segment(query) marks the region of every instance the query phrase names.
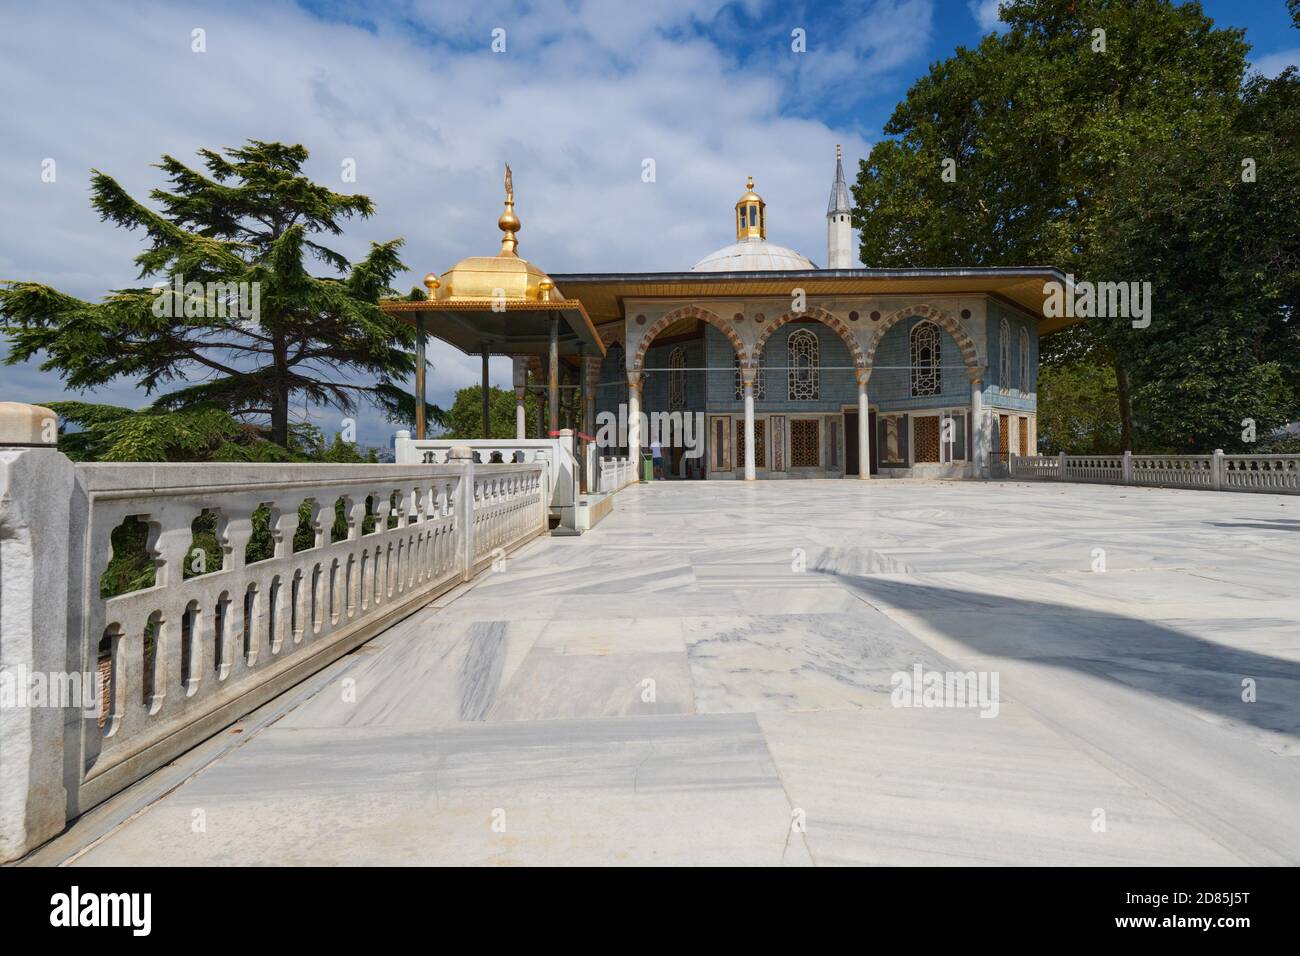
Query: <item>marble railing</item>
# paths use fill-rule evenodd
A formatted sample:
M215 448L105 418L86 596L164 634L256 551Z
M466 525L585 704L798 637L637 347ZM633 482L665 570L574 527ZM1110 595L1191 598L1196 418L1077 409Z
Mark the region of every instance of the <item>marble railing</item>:
M418 465L73 464L55 450L27 450L51 471L50 489L34 488L0 451L0 517L0 541L19 541L21 548L5 550L6 576L0 596L5 671L20 665L33 674L105 675L107 686L64 705L63 720L45 723L0 712L0 745L5 755L38 752L48 780L38 785L33 771L26 803L40 793L45 816L80 813L127 786L323 667L548 528L549 476L545 463ZM129 518L144 546L136 561L153 576L132 573L138 589L106 597L101 592L105 571L126 537L114 534ZM14 561L38 552L66 570L66 579L42 579L32 559L26 576L13 577ZM66 615L27 613L44 599L66 606ZM202 514L209 530L206 547L195 547L195 522ZM18 844L0 823L0 861ZM53 506L56 519L33 522L26 515ZM67 495L58 492L57 476L66 476Z
M1059 480L1215 490L1285 493L1300 493L1300 455L1232 454L1217 451L1209 455L1133 455L1129 453L1116 456L1010 456L1009 473L1012 478Z
M538 439L412 439L406 431L398 431L395 443L396 464L447 464L457 448L468 448L475 463L487 464L500 463L541 463L546 467L551 495L550 505L556 510L573 504L577 490L578 465L575 458L573 432L563 431L556 438Z
M614 493L637 481L636 470L629 456L603 457L598 458L597 477L597 484L594 490L603 493Z
M1232 490L1241 490L1286 493L1300 493L1300 454L1252 455L1223 455L1221 480L1223 487Z

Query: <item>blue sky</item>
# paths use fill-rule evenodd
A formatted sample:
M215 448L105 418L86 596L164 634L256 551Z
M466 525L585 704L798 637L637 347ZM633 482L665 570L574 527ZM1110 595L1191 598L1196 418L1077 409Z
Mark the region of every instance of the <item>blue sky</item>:
M768 203L769 239L825 262L824 210L839 142L851 174L912 82L936 61L996 28L993 0L866 0L831 5L777 0L481 3L245 0L216 4L164 2L64 3L12 4L0 32L0 119L7 134L0 150L0 278L37 280L89 299L137 282L131 263L140 237L98 222L87 201L90 167L109 172L138 197L161 183L151 165L164 152L192 161L195 149L261 138L305 143L312 177L374 198L377 216L351 226L336 248L358 257L371 241L405 236L403 289L467 256L496 250L502 162L514 168L522 254L550 272L683 269L731 239L731 207L750 173ZM1202 5L1220 25L1245 27L1255 66L1270 74L1300 60L1300 32L1291 28L1283 0L1210 0ZM0 368L0 399L38 402L68 397L57 376L29 365ZM438 345L429 397L445 405L456 389L476 382L478 360ZM127 381L79 398L138 406L150 399ZM361 442L384 445L394 427L369 411L359 416ZM313 409L311 414L327 431L338 427L338 413ZM56 160L56 182L41 181L42 161ZM509 362L491 366L495 383L508 384ZM805 31L806 53L791 51L793 29ZM339 181L346 160L356 163L356 184ZM656 182L640 179L644 159L655 159ZM505 30L505 52L491 52L492 31ZM206 53L192 51L193 30L204 30Z

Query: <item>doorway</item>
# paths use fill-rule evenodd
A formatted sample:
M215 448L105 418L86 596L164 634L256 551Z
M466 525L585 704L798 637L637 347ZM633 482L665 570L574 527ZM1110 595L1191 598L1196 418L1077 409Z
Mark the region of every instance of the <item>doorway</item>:
M846 450L845 475L859 475L858 426L858 412L854 410L844 410L845 446ZM869 474L874 475L878 474L878 441L871 440L877 435L877 416L875 411L870 411L868 418Z

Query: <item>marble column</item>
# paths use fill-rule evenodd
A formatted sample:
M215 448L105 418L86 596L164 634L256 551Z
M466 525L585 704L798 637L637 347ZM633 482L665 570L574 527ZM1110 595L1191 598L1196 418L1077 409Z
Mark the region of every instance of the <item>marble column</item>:
M744 405L744 436L745 440L744 457L744 481L756 481L755 446L754 391L755 370L751 368L742 369Z
M526 392L526 387L521 387L515 386L516 407L515 411L516 429L516 439L522 440L526 438L527 425L526 420L526 406L525 402Z
M513 370L513 382L516 400L515 418L516 428L516 439L522 440L527 438L526 405L525 401L527 388L528 370L528 361L526 356L512 356Z
M560 426L559 413L559 374L559 348L558 344L559 322L558 315L552 315L550 327L547 375L548 405L549 416L548 421L550 433L558 432Z
M583 431L594 438L596 431L596 395L599 384L601 357L588 357L584 360L583 403Z
M484 344L481 349L481 423L482 439L491 439L490 412L489 349Z
M627 412L628 418L627 426L628 446L629 457L636 476L640 476L640 440L641 372L627 371L629 388Z
M984 477L986 462L986 437L984 424L982 371L971 376L971 433L972 457L974 477Z
M416 312L415 392L415 424L416 438L422 440L426 438L426 334L423 313Z
M870 479L870 451L869 406L867 384L871 373L871 369L859 369L857 373L858 393L858 475L859 479Z

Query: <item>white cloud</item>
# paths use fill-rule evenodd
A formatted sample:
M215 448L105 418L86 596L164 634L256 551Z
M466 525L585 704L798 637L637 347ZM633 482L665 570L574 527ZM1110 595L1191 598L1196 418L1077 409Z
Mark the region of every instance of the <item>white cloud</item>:
M999 8L1008 0L967 0L967 4L971 14L984 32L996 31L1000 32L1006 29L1006 24L999 19Z
M481 6L418 2L361 23L324 20L287 3L236 4L196 12L148 2L62 9L54 3L10 10L0 41L0 85L9 92L0 108L6 139L0 150L0 219L11 225L0 238L0 278L35 279L90 299L137 280L130 259L141 249L141 237L99 222L87 199L90 167L111 173L136 197L163 183L152 165L164 151L196 163L195 149L261 138L304 143L313 152L307 171L317 180L371 196L378 210L374 219L349 225L336 247L355 258L373 241L405 235L403 290L461 258L497 249L503 161L513 165L522 253L550 272L683 269L731 239L732 206L749 173L768 202L771 239L825 260L824 210L838 141L851 161L870 149L863 136L802 116L776 75L745 67L698 32L721 4L637 4L617 14L604 3L567 4L556 1L487 11ZM929 0L891 0L870 6L874 16L826 58L832 74L860 57L870 71L890 69L929 37ZM477 380L478 359L438 345L430 399L447 404L454 389ZM373 415L363 419L363 439L379 442L392 429ZM498 24L507 30L507 53L489 52L490 30ZM47 156L58 161L58 182L41 183L40 163ZM191 30L206 29L208 53L191 53ZM658 182L641 183L642 159L656 159ZM344 158L357 161L356 185L339 181ZM493 379L508 385L509 362L493 362ZM22 374L24 395L41 387L30 368ZM125 386L108 390L115 400L132 393Z
M1251 69L1268 77L1275 77L1285 70L1288 66L1300 65L1300 48L1293 48L1262 55L1251 62Z

